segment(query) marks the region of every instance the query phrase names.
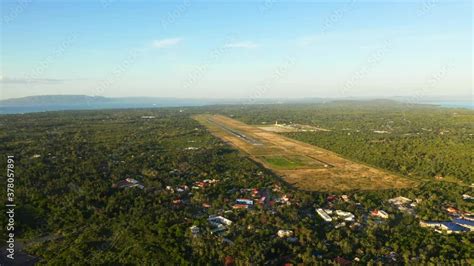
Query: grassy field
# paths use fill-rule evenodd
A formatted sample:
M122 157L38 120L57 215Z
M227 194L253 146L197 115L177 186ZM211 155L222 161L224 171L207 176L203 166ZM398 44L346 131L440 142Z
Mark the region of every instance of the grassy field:
M301 189L315 191L334 191L367 190L410 187L418 185L416 181L403 177L366 165L348 160L330 151L285 137L238 121L224 116L216 115L197 115L195 119L208 128L212 134L240 150L253 159L284 178L287 182Z
M324 167L324 164L320 163L309 157L300 155L267 155L265 156L260 156L261 159L265 161L270 165L275 168L284 170L287 169L301 169L320 168Z

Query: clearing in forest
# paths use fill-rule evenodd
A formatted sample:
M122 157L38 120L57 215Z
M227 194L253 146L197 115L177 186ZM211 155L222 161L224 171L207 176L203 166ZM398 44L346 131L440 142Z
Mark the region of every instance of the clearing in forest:
M264 130L221 115L198 115L194 118L206 127L214 135L245 153L251 158L277 174L290 184L301 189L315 191L332 191L369 190L410 187L418 184L413 180L396 175L386 171L345 159L333 152L270 132Z

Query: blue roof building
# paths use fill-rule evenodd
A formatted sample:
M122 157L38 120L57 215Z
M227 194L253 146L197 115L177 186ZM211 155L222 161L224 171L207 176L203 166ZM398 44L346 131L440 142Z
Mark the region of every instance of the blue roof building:
M466 232L470 230L464 227L459 225L459 224L452 222L443 222L441 223L445 226L442 228L449 232L456 232L454 233L461 232Z
M473 229L474 231L474 221L472 221L465 219L460 218L457 218L453 219L453 222L463 227L467 228L472 231Z

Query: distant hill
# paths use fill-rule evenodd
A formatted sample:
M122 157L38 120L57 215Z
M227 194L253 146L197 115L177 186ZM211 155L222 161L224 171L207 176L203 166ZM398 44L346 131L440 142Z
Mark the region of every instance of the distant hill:
M8 106L27 105L42 105L61 104L59 105L68 104L75 104L98 103L105 103L113 101L112 99L100 96L75 95L74 95L43 95L39 96L29 96L25 97L8 99L4 100L0 100L0 105Z
M182 98L164 97L108 97L98 96L76 95L43 95L39 96L32 96L2 100L0 100L0 106L16 106L59 105L82 105L86 104L90 105L105 104L139 104L165 106L187 106L225 104L264 104L287 103L315 103L324 102L325 100L318 98L281 99L262 98L256 99L245 98L237 99Z
M399 101L390 99L332 99L331 104L355 105L378 106L388 106L400 105L405 104Z

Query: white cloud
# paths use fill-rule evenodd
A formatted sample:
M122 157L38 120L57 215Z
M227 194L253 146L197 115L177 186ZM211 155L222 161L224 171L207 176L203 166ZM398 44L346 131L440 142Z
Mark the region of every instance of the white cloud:
M153 47L159 49L160 49L172 46L179 44L182 40L182 38L166 38L168 39L154 40L153 43Z
M253 42L249 41L242 41L244 42L239 42L229 43L224 46L227 48L236 48L249 49L253 49L258 47L259 45Z

